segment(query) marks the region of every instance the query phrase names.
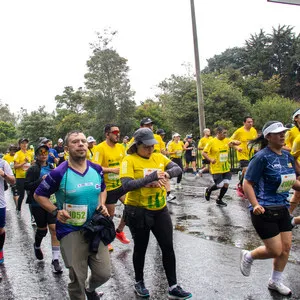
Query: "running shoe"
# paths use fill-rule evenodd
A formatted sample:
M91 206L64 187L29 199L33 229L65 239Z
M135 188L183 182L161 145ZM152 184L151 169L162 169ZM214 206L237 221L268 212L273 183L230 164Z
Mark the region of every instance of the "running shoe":
M114 249L112 245L110 244L107 245L109 252L112 252Z
M98 300L105 294L101 291L102 292L96 292L95 290L91 292L90 292L85 289L85 293L87 297L88 300Z
M121 243L125 244L129 244L130 242L130 241L126 236L124 231L120 231L122 232L116 232L116 237Z
M34 244L34 249L35 255L38 260L43 260L44 256L43 258L43 253L40 248L36 248L35 243Z
M3 264L4 262L4 258L3 249L1 249L0 252L0 264Z
M180 189L179 184L177 182L175 185L175 189L178 189L176 190Z
M238 183L236 187L236 192L238 196L244 198L245 196L243 189L240 183Z
M203 177L203 176L202 172L198 172L195 177L197 178L202 177Z
M172 201L176 199L176 196L170 193L167 197L167 201L170 202L168 201Z
M168 292L168 299L188 299L192 297L192 294L189 292L184 291L181 287L177 285L177 287Z
M205 199L208 201L210 201L210 197L211 193L208 187L205 189Z
M54 260L53 259L51 264L53 273L62 273L62 268L59 263L59 260L57 259Z
M286 295L284 296L290 295L292 294L291 290L286 286L282 283L280 282L276 282L271 279L270 279L268 283L268 289L277 291L279 293L282 295Z
M291 214L290 216L290 220L292 228L292 229L297 228L297 224L294 225L293 222L294 218Z
M144 281L142 280L140 281L134 285L134 288L137 295L144 298L148 298L150 296L149 291L146 287L145 288Z
M250 275L252 263L246 260L246 255L250 252L247 250L242 250L240 256L240 268L241 272L243 275L248 277Z
M227 203L223 202L223 201L218 199L217 201L216 199L216 205L219 206L226 207L227 205Z

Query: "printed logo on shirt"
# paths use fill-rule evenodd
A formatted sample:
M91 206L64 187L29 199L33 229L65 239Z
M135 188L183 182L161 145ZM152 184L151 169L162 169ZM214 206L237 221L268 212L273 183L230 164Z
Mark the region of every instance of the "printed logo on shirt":
M93 186L94 185L93 182L85 182L87 183L82 183L77 185L78 188L88 186Z
M275 169L280 169L281 168L281 164L274 164L272 167Z
M96 189L100 189L101 187L101 185L100 184L96 184L95 187Z

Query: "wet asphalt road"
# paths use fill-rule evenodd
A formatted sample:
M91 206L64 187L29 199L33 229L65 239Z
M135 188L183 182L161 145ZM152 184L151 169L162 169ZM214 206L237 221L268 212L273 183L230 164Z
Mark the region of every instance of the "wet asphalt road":
M251 224L247 208L247 202L237 197L234 188L236 180L235 175L231 187L224 199L229 205L224 208L216 207L214 200L219 191L214 193L209 202L204 199L204 188L212 183L210 177L207 173L203 178L194 179L191 174L186 174L183 180L183 190L175 192L177 199L168 205L174 223L174 242L177 260L178 282L186 289L193 293L193 299L287 299L274 292L269 292L266 286L272 267L271 260L254 262L250 278L243 277L239 270L239 258L240 250L245 248L250 250L261 244ZM15 212L13 201L7 192L8 203L5 251L5 263L0 268L2 279L0 283L0 299L69 299L67 294L68 272L66 268L62 274L57 275L52 273L50 266L51 262L51 249L49 235L43 240L42 249L45 257L43 261L37 261L33 255L34 229L31 225L27 204L23 204L22 217L18 219ZM103 300L121 300L140 299L134 294L132 286L134 281L132 261L132 244L124 245L116 240L113 244L115 250L111 253L112 267L112 278L101 288L105 293ZM151 295L150 299L167 299L167 284L162 265L160 250L155 240L151 237L147 253L145 269L145 281ZM299 267L300 259L299 251L300 245L300 229L294 229L293 244L289 261L284 274L285 282L293 291L293 296L288 299L300 299ZM123 208L118 205L115 220L116 224ZM130 233L126 230L129 238Z

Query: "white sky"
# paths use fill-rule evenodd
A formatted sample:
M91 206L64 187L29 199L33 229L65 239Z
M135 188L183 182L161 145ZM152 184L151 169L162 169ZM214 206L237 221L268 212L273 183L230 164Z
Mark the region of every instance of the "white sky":
M96 40L96 32L108 27L119 32L113 44L119 55L128 59L129 73L132 89L136 91L135 99L137 103L148 98L154 98L157 84L172 74L183 75L187 73L187 69L182 65L191 63L194 67L194 59L190 4L189 0L47 0L0 0L0 100L8 104L12 112L17 112L22 107L32 111L44 104L49 112L55 108L55 96L62 93L65 86L71 85L76 89L84 84L84 75L87 71L86 62L91 54L90 43ZM195 0L200 60L201 68L205 67L207 59L232 47L244 45L244 41L262 28L267 33L271 33L272 28L281 25L292 25L296 33L300 33L300 6L271 3L266 0Z

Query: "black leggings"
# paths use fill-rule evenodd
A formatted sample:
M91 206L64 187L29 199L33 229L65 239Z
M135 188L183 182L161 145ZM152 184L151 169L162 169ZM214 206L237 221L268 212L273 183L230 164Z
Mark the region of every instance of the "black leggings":
M145 256L149 240L150 232L151 230L154 235L161 249L162 253L162 259L164 268L168 282L169 286L175 285L177 283L176 272L176 264L175 255L173 247L173 227L172 223L167 207L166 207L161 210L155 211L145 210L145 224L144 228L139 228L133 224L129 224L129 228L131 232L134 243L133 263L135 272L135 278L136 282L144 279L143 273L145 260Z
M17 178L16 181L16 187L18 192L19 198L18 196L17 206L17 210L20 211L21 211L21 206L24 198L25 192L24 186L25 180L25 178Z
M183 168L182 159L180 158L171 158L172 161L178 165L181 169L183 172ZM180 183L182 179L182 172L177 178L177 183Z

